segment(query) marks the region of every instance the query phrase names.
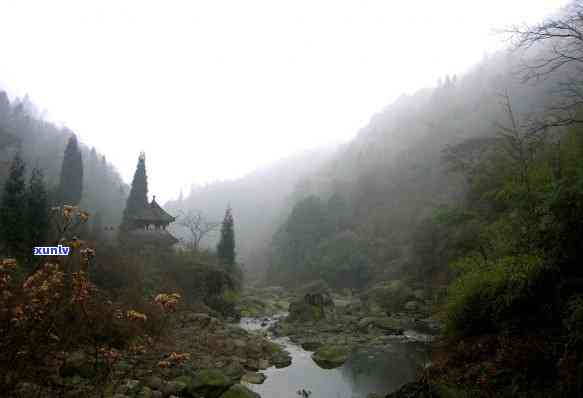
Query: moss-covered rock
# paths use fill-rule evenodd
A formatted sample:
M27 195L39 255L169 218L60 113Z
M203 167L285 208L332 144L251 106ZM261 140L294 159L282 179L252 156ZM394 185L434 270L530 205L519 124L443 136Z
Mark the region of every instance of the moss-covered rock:
M229 388L224 394L219 397L222 398L261 398L260 395L252 391L248 388L240 384L236 384Z
M256 372L246 372L241 379L242 382L244 382L252 384L261 384L265 381L266 377L264 374Z
M218 397L225 392L228 388L234 384L232 379L226 375L221 370L215 369L201 369L192 377L185 389L188 393L194 396L204 396L208 398L214 398Z
M324 346L319 349L313 354L312 353L312 358L316 364L322 368L327 369L331 369L336 368L344 364L344 363L348 358L350 354L350 350L348 347L339 345L327 345L329 346Z
M280 351L276 353L272 356L272 361L276 368L284 368L290 366L292 362L292 359L289 353L285 351Z

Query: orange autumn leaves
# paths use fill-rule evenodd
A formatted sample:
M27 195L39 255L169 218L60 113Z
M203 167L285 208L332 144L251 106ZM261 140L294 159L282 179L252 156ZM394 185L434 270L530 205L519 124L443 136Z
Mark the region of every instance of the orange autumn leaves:
M177 293L170 294L159 294L155 297L154 301L159 305L160 305L165 312L175 312L178 301L181 297L181 295Z

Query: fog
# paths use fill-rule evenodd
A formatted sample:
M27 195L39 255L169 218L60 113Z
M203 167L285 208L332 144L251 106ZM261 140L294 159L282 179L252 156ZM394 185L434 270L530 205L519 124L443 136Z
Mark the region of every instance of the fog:
M142 150L147 153L150 191L162 201L177 197L179 189L206 182L238 177L294 153L319 146L349 141L371 116L400 95L436 85L437 80L447 74L459 73L505 44L493 30L513 24L534 23L560 7L565 1L455 1L429 2L349 1L164 1L17 1L4 1L0 7L0 34L1 39L0 84L12 97L28 94L50 120L65 124L79 135L80 140L104 153L129 184L134 173L137 155Z

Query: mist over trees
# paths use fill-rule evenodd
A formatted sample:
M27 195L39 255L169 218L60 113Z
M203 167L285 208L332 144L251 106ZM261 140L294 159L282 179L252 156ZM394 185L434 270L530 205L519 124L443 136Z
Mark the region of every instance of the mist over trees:
M200 214L206 220L213 222L223 220L225 209L229 204L236 215L236 241L238 262L244 265L247 283L253 283L263 278L267 266L269 241L295 200L293 196L295 184L304 176L316 170L336 152L335 146L309 151L288 157L238 179L212 183L202 186L194 185L189 193L183 198L167 202L165 208L173 214ZM188 242L192 236L188 228L180 225L180 219L170 227L172 233ZM219 238L218 234L208 234L198 242L202 250L206 247L215 248Z
M90 212L101 212L103 229L108 228L104 233L111 239L115 236L113 229L119 225L125 200L129 189L113 166L106 161L105 157L93 148L89 148L75 138L76 144L72 142L72 132L67 128L58 126L43 119L43 113L38 110L28 97L11 100L5 92L0 90L0 186L7 180L10 164L18 151L27 167L27 172L24 178L28 181L33 169L42 171L44 184L51 203L57 203L61 188L67 196L67 200L75 202Z

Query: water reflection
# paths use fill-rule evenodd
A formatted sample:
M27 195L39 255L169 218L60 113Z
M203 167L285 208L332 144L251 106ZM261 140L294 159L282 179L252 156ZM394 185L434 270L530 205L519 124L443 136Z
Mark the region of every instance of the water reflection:
M263 385L251 385L250 388L260 394L262 398L299 398L297 391L303 389L311 391L310 398L364 398L372 392L387 393L395 390L407 382L414 379L418 368L427 358L426 354L427 346L419 342L412 342L405 339L398 339L380 348L370 349L362 349L355 352L342 367L335 369L323 369L317 366L311 358L311 352L306 351L286 338L274 340L284 345L286 349L292 356L292 365L282 369L270 368L264 372L267 378ZM242 326L249 330L259 330L257 322L243 320Z
M340 370L345 379L349 382L352 389L351 394L356 397L364 397L372 392L380 392L385 393L394 391L407 382L414 379L420 366L422 366L426 356L426 346L420 343L400 341L386 346L381 349L361 349L353 354Z

